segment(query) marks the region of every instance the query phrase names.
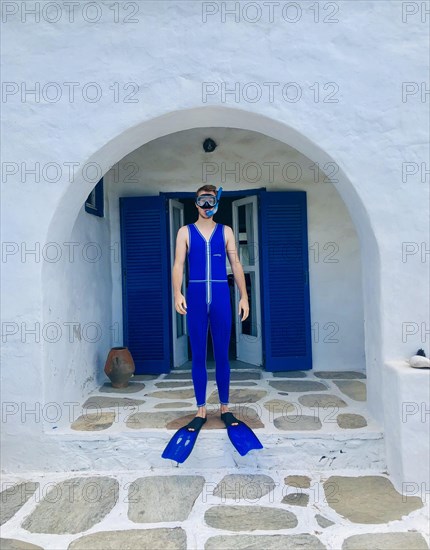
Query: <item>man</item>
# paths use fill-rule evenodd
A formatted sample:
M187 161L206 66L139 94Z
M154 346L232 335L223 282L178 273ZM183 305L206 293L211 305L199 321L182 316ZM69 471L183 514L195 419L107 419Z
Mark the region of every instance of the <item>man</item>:
M214 208L206 202L200 207L197 202L200 195L204 196L211 195L216 198L216 186L206 185L199 188L196 193L196 206L198 213L197 223L181 227L177 233L175 260L172 275L175 305L176 312L188 315L187 323L192 352L192 375L198 410L196 417L206 418L206 390L207 382L206 359L206 346L208 329L210 324L216 364L216 380L219 394L221 414L228 412L228 402L230 378L230 368L228 354L231 331L231 316L230 293L228 285L225 260L227 254L240 294L238 314L242 315L241 322L249 316L249 305L243 268L238 257L233 230L228 226L215 223L208 213ZM188 254L190 273L188 291L189 309L181 289L186 254Z
M235 279L240 291L239 313L242 322L249 316L249 306L244 274L237 254L233 232L230 227L214 222L211 216L218 210L218 202L222 188L217 191L214 185L206 185L197 189L195 202L198 212L198 222L180 228L177 235L175 259L172 276L176 312L186 315L192 350L192 377L198 410L196 416L185 426L177 430L162 453L163 458L184 462L191 453L200 430L207 420L206 407L206 390L207 382L206 359L206 347L208 331L210 323L216 366L216 379L220 401L221 417L227 428L228 436L238 452L243 456L253 449L264 448L249 426L228 411L230 376L230 367L228 354L232 320L229 289L226 268L226 254L229 259ZM188 304L181 291L185 259L187 254L190 268L187 296Z

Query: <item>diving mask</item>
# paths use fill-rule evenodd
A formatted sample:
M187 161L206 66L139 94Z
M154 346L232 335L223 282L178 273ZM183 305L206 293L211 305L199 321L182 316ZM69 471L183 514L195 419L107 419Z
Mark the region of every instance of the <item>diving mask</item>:
M212 208L212 210L206 210L206 214L209 216L213 216L217 212L220 198L223 188L219 187L218 191L216 196L209 194L203 194L198 196L195 201L198 206L205 209Z
M215 206L217 202L217 197L211 194L202 194L197 197L195 203L201 208L210 208Z

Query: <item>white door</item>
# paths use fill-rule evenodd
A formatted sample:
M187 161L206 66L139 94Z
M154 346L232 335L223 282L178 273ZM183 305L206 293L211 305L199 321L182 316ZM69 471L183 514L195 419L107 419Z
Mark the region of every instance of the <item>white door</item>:
M236 351L238 360L258 366L262 366L262 337L260 291L258 225L258 205L256 196L251 196L231 202L232 203L233 230L240 260L244 271L250 308L249 315L243 322L238 314L240 294L237 284L235 284L235 306L234 317L236 321Z
M187 325L185 316L178 313L175 308L173 293L172 290L172 308L173 330L173 367L179 367L188 361L188 342ZM169 202L170 231L171 259L171 274L173 268L176 246L176 238L179 228L184 225L184 204L172 199ZM185 284L185 277L183 277L181 289L182 294L186 297ZM188 268L187 261L184 265L184 270Z

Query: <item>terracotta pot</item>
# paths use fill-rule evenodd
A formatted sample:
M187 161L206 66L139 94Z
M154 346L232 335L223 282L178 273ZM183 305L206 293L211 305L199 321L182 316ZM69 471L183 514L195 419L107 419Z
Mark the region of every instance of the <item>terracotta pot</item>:
M105 364L104 371L111 381L113 387L118 388L124 388L128 386L129 379L134 376L135 368L134 361L130 352L127 347L112 347L109 353Z

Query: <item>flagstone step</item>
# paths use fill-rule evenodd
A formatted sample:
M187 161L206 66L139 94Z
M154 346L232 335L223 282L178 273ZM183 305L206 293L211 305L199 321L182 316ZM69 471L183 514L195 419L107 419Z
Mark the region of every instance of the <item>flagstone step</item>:
M215 370L208 368L207 403L207 421L201 430L191 456L179 466L181 470L230 467L240 469L251 466L258 469L295 468L299 466L324 471L346 468L382 471L386 469L383 430L366 410L366 373L355 371L288 371L272 373L253 368L231 370L231 386L229 396L229 410L252 428L264 446L262 450L254 450L244 457L240 456L229 441L225 427L220 418ZM126 388L115 388L107 381L73 409L73 415L68 422L54 426L46 433L47 449L52 449L57 471L78 470L144 469L177 467L177 463L160 458L162 452L175 431L189 422L196 414L194 391L190 370L176 370L166 375L136 375Z
M192 452L188 459L178 466L176 462L161 458L162 453L175 430L163 430L142 430L125 433L116 433L111 435L91 432L76 434L56 434L50 438L52 442L59 450L55 454L55 469L51 459L51 469L58 471L77 470L94 470L103 471L137 469L165 468L178 467L184 470L199 468L207 469L228 467L240 469L250 467L257 469L305 468L323 471L335 470L339 468L366 469L381 471L386 469L383 432L372 431L350 434L339 434L299 432L292 434L266 434L263 429L254 429L264 448L250 451L246 456L241 457L229 440L225 429L221 430L201 430Z

